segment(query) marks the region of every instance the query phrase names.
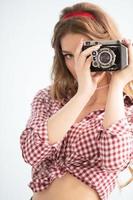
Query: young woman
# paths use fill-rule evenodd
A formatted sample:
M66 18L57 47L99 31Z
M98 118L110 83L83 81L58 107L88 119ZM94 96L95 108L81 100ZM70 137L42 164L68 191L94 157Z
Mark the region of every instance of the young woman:
M132 99L133 95L132 85L133 75L133 47L130 40L123 40L113 21L102 9L95 5L90 3L80 3L63 9L54 30L52 41L52 45L55 50L55 54L52 73L53 81L49 87L40 90L33 99L31 115L21 136L21 147L24 160L32 166L32 180L29 185L33 192L32 200L107 200L115 185L118 173L128 167L132 159L133 147L133 103ZM82 49L84 41L90 41L92 40L98 41L107 40L118 40L128 47L129 64L125 69L112 72L91 72L90 68L92 60L92 52L99 49L101 45L96 45L88 48L83 51Z

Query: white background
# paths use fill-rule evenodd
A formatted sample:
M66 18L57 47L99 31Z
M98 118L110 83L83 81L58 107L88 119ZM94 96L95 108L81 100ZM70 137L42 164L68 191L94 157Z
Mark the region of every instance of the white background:
M31 167L24 162L21 156L19 141L20 134L24 128L30 113L30 104L34 96L38 90L43 88L50 84L50 72L53 55L53 51L51 47L51 39L53 28L58 19L59 12L63 7L79 2L84 2L76 0L75 1L67 0L45 0L0 0L0 125L0 193L0 200L28 200L32 194L31 190L29 189L27 185L31 179ZM97 0L89 2L97 3L105 9L115 18L120 29L124 36L133 39L133 27L132 23L133 17L133 0L128 0L124 1L118 0ZM111 200L119 200L117 199L129 200L133 199L133 184L131 184L121 192L115 190L112 195Z

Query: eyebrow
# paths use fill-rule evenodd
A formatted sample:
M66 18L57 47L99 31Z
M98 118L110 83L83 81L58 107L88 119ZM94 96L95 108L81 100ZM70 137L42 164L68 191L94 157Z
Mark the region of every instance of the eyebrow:
M73 53L66 50L62 50L62 53L67 53L71 54Z

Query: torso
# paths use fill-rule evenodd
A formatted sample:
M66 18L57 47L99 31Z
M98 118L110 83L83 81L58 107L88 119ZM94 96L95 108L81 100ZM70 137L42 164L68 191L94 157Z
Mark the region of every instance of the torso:
M84 183L82 182L72 175L68 173L66 173L63 177L59 178L56 178L50 186L46 189L40 192L34 193L33 198L33 200L100 200L100 199L96 191ZM98 108L96 108L87 109L87 113L85 108L83 110L78 117L75 122L76 123L81 121L86 115L95 110L98 110Z
M83 183L71 174L68 173L63 176L63 177L55 179L51 185L46 189L40 192L34 193L33 198L33 200L100 200L96 191L91 188L84 183Z

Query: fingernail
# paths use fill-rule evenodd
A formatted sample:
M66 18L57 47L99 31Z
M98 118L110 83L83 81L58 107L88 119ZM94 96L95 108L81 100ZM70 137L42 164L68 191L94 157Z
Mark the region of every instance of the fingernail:
M127 39L126 38L122 39L122 41L128 44L132 43L131 42L131 39Z

